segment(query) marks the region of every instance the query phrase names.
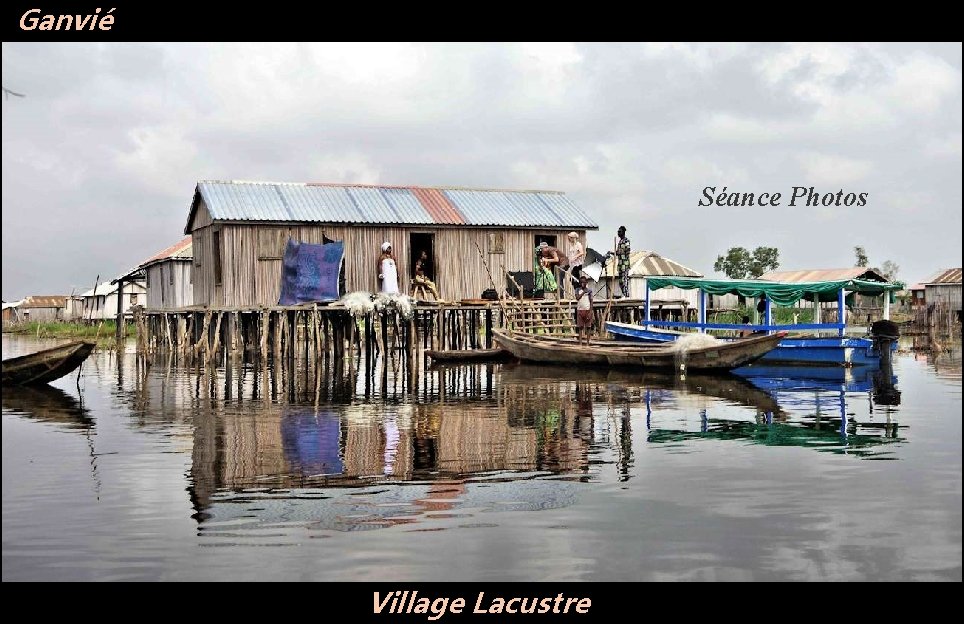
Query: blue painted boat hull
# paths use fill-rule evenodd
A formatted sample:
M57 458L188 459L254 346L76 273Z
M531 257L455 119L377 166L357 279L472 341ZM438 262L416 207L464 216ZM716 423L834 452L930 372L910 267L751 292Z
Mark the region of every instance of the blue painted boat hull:
M855 337L790 337L782 340L777 347L751 365L777 365L782 364L800 366L879 366L880 357L871 339ZM683 333L618 323L606 322L606 330L618 340L655 343L675 341ZM892 348L896 350L896 342Z

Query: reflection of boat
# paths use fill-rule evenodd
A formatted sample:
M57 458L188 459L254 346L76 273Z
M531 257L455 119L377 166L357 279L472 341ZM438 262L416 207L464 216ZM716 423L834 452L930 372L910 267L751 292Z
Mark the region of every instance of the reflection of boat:
M753 407L762 412L779 413L781 408L773 397L739 377L728 375L692 375L680 376L666 372L650 371L643 373L635 373L621 369L582 369L578 370L555 368L547 370L527 363L514 366L502 366L501 381L503 386L519 384L530 385L548 381L556 382L597 383L617 384L624 387L659 390L684 390L691 394L717 397L734 404Z
M779 342L775 348L760 358L757 363L761 365L780 364L818 366L834 365L839 366L872 366L880 364L880 357L872 339L868 338L841 336L788 336ZM672 343L681 336L689 334L685 332L613 322L606 322L606 330L619 340L642 343L655 344ZM896 343L892 343L892 349L896 349Z
M426 350L425 354L432 358L433 362L456 362L479 361L490 361L504 359L511 357L510 353L503 349L492 348L494 349L445 350Z
M18 357L2 360L2 382L4 386L18 385L44 384L64 376L76 369L91 353L96 344L89 342L77 341Z
M691 370L724 371L748 364L773 349L787 332L778 332L772 335L755 336L688 350L685 354L671 346L641 346L615 342L603 344L598 342L588 346L580 346L572 341L553 337L493 330L494 341L520 359L542 363L617 366L628 366L643 370L658 369L674 370L684 367Z
M671 429L652 429L646 439L653 443L672 443L697 439L738 440L770 446L796 446L859 456L880 455L873 447L903 440L897 436L898 427L895 422L881 423L877 426L882 429L882 434L858 433L858 424L845 418L811 418L791 423L769 421L763 422L753 422L724 419L708 418L701 431L687 431ZM859 426L864 428L873 427L871 423Z
M28 417L50 422L59 423L72 428L89 428L93 423L88 411L72 396L57 388L40 385L42 386L4 387L2 394L2 405L4 409L8 409Z
M755 386L765 390L799 390L808 389L841 390L848 392L865 392L873 389L873 376L876 371L873 367L847 368L836 366L814 367L773 366L761 364L735 370L734 374L747 380ZM896 384L896 376L892 381Z

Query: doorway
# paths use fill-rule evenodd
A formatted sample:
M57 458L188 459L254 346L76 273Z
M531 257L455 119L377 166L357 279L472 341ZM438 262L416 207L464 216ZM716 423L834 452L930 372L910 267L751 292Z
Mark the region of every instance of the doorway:
M423 251L425 251L428 257L427 262L424 263L424 268L427 278L437 282L434 246L434 233L410 233L409 246L409 274L410 279L414 279L416 272L416 265Z
M556 247L556 241L557 239L555 235L536 234L534 238L533 254L534 252L533 261L533 267L535 267L539 257L536 250L542 242L546 242L551 247Z

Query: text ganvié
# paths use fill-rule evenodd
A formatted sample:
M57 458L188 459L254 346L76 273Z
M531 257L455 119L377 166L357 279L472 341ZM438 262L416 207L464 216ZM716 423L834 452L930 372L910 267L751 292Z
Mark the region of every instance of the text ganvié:
M73 31L87 30L92 31L96 29L107 31L113 26L115 17L111 14L117 9L113 8L105 10L97 7L93 13L83 14L45 14L41 8L33 8L28 10L20 18L20 29L29 31L34 30L49 31L56 30Z

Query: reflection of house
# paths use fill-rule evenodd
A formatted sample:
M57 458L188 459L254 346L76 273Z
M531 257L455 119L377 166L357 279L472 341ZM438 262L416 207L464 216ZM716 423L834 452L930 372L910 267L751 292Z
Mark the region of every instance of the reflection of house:
M253 487L360 486L373 482L447 479L493 471L584 471L588 469L588 442L574 407L560 406L558 396L548 400L528 401L524 410L516 410L512 403L464 403L454 410L452 404L428 404L396 407L394 411L373 415L369 407L341 405L327 408L266 405L227 417L211 413L195 419L193 462L198 497L205 500L215 488L241 489Z
M63 320L65 318L66 300L66 296L31 296L24 299L19 307L21 316L23 320L32 321L42 321L42 322Z
M690 277L704 277L701 273L672 260L661 256L657 252L643 250L630 253L630 297L634 299L645 299L647 277L667 276ZM683 307L695 309L698 304L698 290L684 290L672 287L652 291L650 297L653 318L656 318L657 312L660 308L677 310ZM620 293L615 268L615 259L611 258L605 267L601 279L605 281L608 293Z
M585 242L585 231L598 226L563 193L546 191L513 191L350 185L199 181L184 232L193 236L194 304L233 307L277 304L279 300L283 255L288 238L310 243L344 240L346 291L378 291L376 264L382 242L391 242L398 262L400 288L405 291L414 272L415 255L424 250L429 254L429 272L444 299L478 298L491 284L480 250L500 289L502 267L509 271L532 271L536 243L544 240L565 249L565 234L575 230Z
M118 283L102 283L95 288L79 295L83 298L83 320L98 320L115 319L117 314L117 299ZM143 305L146 291L143 281L135 281L129 282L125 281L123 292L123 313L128 314L132 305Z
M924 290L920 305L939 303L952 310L961 310L962 292L962 268L954 268L939 271L920 283Z

